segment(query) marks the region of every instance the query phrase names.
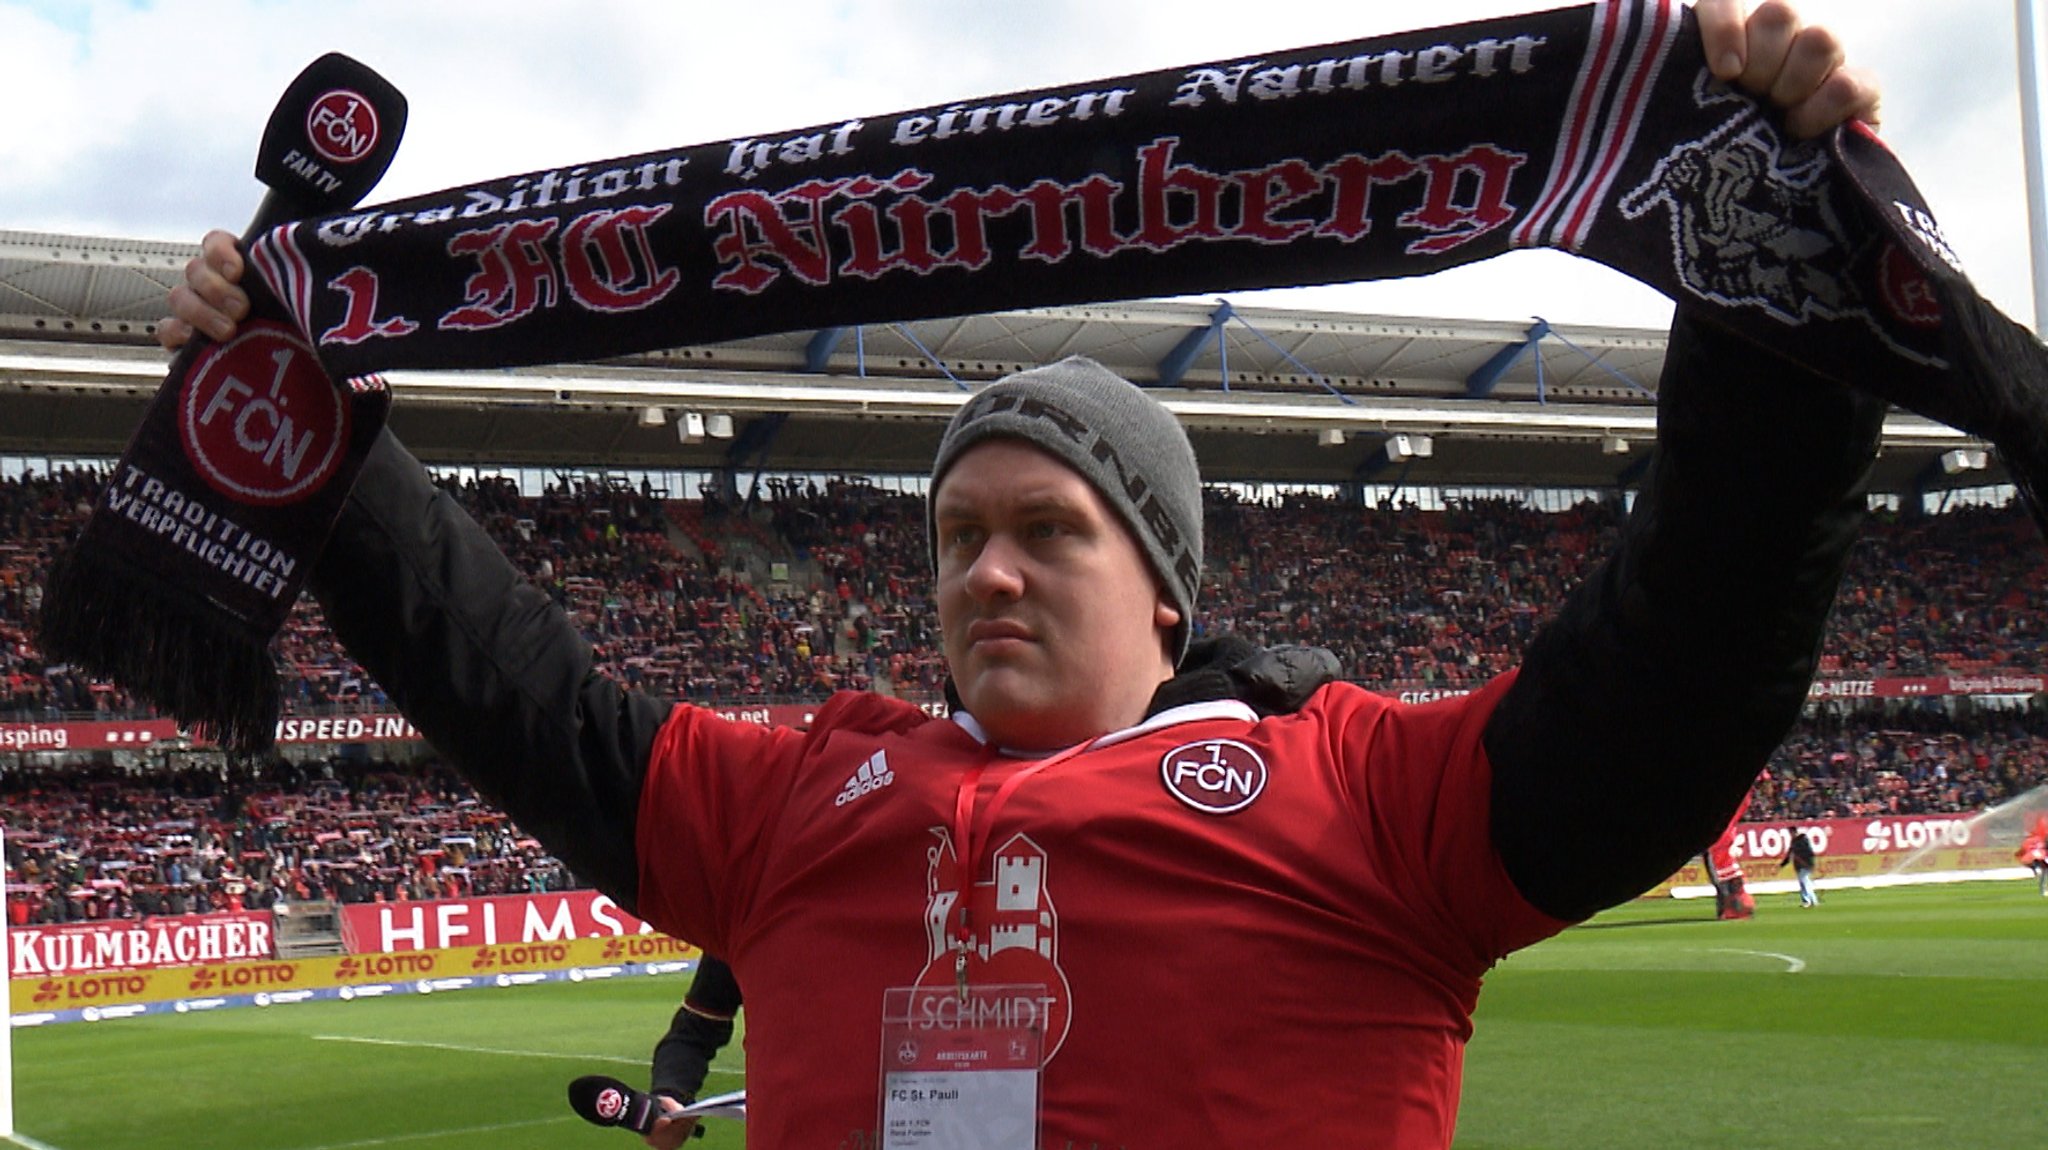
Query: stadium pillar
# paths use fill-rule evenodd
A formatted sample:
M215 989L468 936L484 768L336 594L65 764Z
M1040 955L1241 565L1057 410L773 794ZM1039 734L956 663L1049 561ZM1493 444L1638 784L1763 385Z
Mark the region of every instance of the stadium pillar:
M725 465L713 474L714 491L728 508L737 508L741 502L737 479L738 465L729 458Z
M2019 63L2023 145L2028 206L2033 299L2036 335L2048 335L2048 158L2044 158L2041 57L2048 42L2048 27L2044 27L2042 0L2015 0L2016 28Z

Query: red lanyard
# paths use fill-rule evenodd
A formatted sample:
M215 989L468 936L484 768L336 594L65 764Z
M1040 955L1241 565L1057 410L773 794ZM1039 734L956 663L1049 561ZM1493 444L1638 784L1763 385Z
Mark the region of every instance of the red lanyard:
M957 987L963 1002L967 993L967 955L973 937L969 901L974 882L985 866L989 838L998 815L1022 783L1028 779L1093 747L1097 740L1090 740L1020 768L1001 783L985 808L976 811L980 783L988 764L984 761L965 773L957 790L953 828L956 857L955 909L957 916L952 936Z

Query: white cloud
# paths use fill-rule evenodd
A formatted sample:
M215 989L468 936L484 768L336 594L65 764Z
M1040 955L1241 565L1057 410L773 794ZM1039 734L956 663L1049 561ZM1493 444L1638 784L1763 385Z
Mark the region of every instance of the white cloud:
M0 105L11 112L0 125L0 182L0 187L53 178L70 160L95 143L72 118L47 115L48 109L74 106L80 101L79 71L74 58L81 45L79 39L30 9L0 4Z

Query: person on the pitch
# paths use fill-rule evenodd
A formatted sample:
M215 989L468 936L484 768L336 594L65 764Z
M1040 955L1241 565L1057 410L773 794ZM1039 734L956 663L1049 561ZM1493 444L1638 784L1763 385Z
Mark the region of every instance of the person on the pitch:
M1778 865L1781 871L1788 865L1793 867L1798 886L1801 908L1818 907L1819 900L1813 884L1813 875L1816 864L1816 852L1811 839L1803 829L1796 829L1786 853Z
M519 573L388 433L372 452L310 583L334 632L434 745L559 858L645 920L729 960L747 991L751 1147L871 1145L957 1125L1035 1145L1449 1147L1480 978L1503 956L1653 886L1718 834L1804 703L1824 625L1860 518L1885 406L1708 327L1681 305L1667 351L1656 460L1615 553L1576 589L1528 646L1522 665L1472 695L1411 707L1338 681L1328 654L1192 637L1202 563L1201 479L1185 430L1157 400L1093 362L1071 359L994 382L962 405L937 446L928 505L935 597L955 705L947 720L878 693L835 695L805 732L757 727L628 692L598 672L575 627ZM1739 0L1700 0L1698 26L1715 73L1777 104L1794 135L1874 115L1876 87L1843 67L1837 42L1773 0L1746 17ZM164 342L229 333L247 307L233 238L216 232L173 295ZM1259 971L1258 1010L1218 1009L1215 995L1223 969Z
M1740 920L1753 917L1755 910L1754 896L1747 890L1745 871L1733 851L1738 826L1747 810L1753 796L1745 794L1727 824L1700 857L1714 891L1716 916L1720 920Z
M2044 897L2048 897L2048 812L2035 816L2030 829L2015 856L2032 871L2037 880L2037 890Z

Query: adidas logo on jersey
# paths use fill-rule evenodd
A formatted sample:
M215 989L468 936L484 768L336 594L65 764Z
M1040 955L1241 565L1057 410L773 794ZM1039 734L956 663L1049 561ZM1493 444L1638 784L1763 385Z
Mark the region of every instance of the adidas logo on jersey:
M887 764L885 751L878 751L864 762L847 781L835 800L835 806L843 806L856 799L893 784L895 775Z

